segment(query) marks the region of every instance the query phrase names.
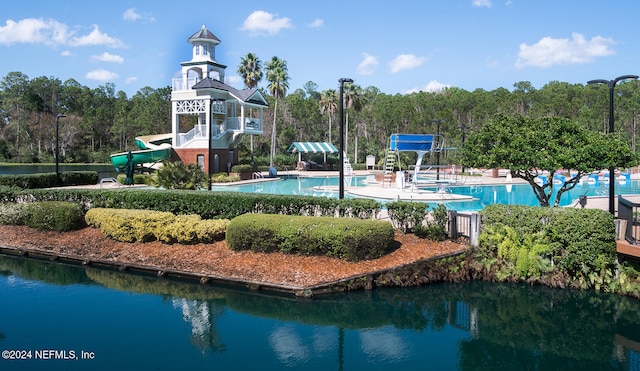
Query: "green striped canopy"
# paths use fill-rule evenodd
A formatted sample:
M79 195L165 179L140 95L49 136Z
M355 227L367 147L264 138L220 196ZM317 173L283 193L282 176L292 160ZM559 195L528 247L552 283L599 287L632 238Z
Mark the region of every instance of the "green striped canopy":
M293 153L329 153L337 153L339 152L333 144L328 142L293 142L287 151Z

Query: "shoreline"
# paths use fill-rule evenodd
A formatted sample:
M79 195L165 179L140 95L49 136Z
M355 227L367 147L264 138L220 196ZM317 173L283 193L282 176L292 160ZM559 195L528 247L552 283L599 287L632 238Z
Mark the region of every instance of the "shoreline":
M254 291L260 291L306 298L354 289L374 289L374 278L394 270L424 261L435 260L464 253L469 246L450 241L437 242L421 239L412 234L404 235L397 233L398 249L378 259L356 262L351 262L323 256L305 256L277 253L256 253L248 251L237 252L229 249L224 241L208 244L182 245L178 244L168 245L157 241L142 243L125 243L111 240L96 229L89 227L77 231L63 232L38 231L24 226L4 226L0 227L0 254L48 261L85 267L91 267L147 276L193 282L197 284L228 286Z

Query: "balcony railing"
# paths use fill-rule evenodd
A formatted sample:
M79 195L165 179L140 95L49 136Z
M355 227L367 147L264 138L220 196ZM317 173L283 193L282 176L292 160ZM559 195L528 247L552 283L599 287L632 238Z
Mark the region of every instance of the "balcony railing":
M631 244L640 245L640 196L624 196L618 195L618 218L616 221L617 236L621 236L624 232L624 239Z
M223 121L222 124L212 124L212 137L215 138L227 131L237 131L246 132L250 134L262 134L262 120L254 118L244 118L244 125L241 125L241 117L230 117ZM176 146L180 147L197 138L206 138L206 125L195 125L194 128L185 133L178 133Z
M191 77L187 78L186 85L183 82L183 81L182 77L176 77L172 79L172 91L178 91L189 90L200 81L200 77Z

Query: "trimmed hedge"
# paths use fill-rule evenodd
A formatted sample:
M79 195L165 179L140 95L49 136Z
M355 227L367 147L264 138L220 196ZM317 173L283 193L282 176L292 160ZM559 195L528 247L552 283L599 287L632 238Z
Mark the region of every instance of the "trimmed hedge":
M9 203L0 206L0 224L19 225L25 225L36 229L62 232L79 229L85 226L83 210L75 203L56 201L46 201L23 204Z
M98 183L99 179L98 173L94 171L72 171L60 173L60 184L55 172L51 173L24 174L14 175L0 175L0 186L4 186L15 187L25 189L33 189L55 187L60 185L65 186L96 184Z
M216 192L154 189L59 189L51 190L37 189L17 191L13 188L0 189L0 198L12 201L45 201L54 200L76 202L86 210L96 207L106 208L139 209L166 211L175 214L198 214L204 219L230 219L246 213L258 213L321 216L335 216L374 219L381 209L381 204L375 200L358 198L344 199L327 198L308 196L261 194L254 194L234 192Z
M384 221L304 216L282 215L245 214L232 219L227 228L226 239L228 246L234 250L250 250L256 252L279 252L307 255L325 255L344 259L350 261L356 261L378 258L394 250L395 246L393 226L389 223Z
M85 218L88 225L100 229L104 234L113 239L122 242L147 242L157 240L166 243L178 243L187 244L203 242L211 242L224 239L224 232L229 220L203 220L197 215L182 215L176 216L169 212L144 210L93 208L87 211Z

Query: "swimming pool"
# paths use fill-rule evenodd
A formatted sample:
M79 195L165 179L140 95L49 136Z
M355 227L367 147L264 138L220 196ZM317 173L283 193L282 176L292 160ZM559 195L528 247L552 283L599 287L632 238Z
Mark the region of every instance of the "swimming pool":
M430 201L427 203L443 203L449 210L464 211L478 211L491 204L517 204L535 206L539 204L529 184L494 184L492 185L454 185L448 187L448 191L455 194L472 196L474 200L466 201ZM223 191L274 194L309 195L319 197L338 197L338 191L325 188L339 186L338 177L302 177L290 176L277 181L225 186L213 186L212 191ZM608 182L599 182L599 184L585 184L578 184L573 190L563 193L560 205L565 206L576 203L580 195L595 196L609 196ZM621 181L616 184L616 194L640 194L640 180L632 180L628 181ZM348 186L355 187L362 187L375 180L375 175L345 177ZM438 191L436 186L421 189L432 191ZM345 198L354 197L346 193ZM377 200L383 203L386 200Z

